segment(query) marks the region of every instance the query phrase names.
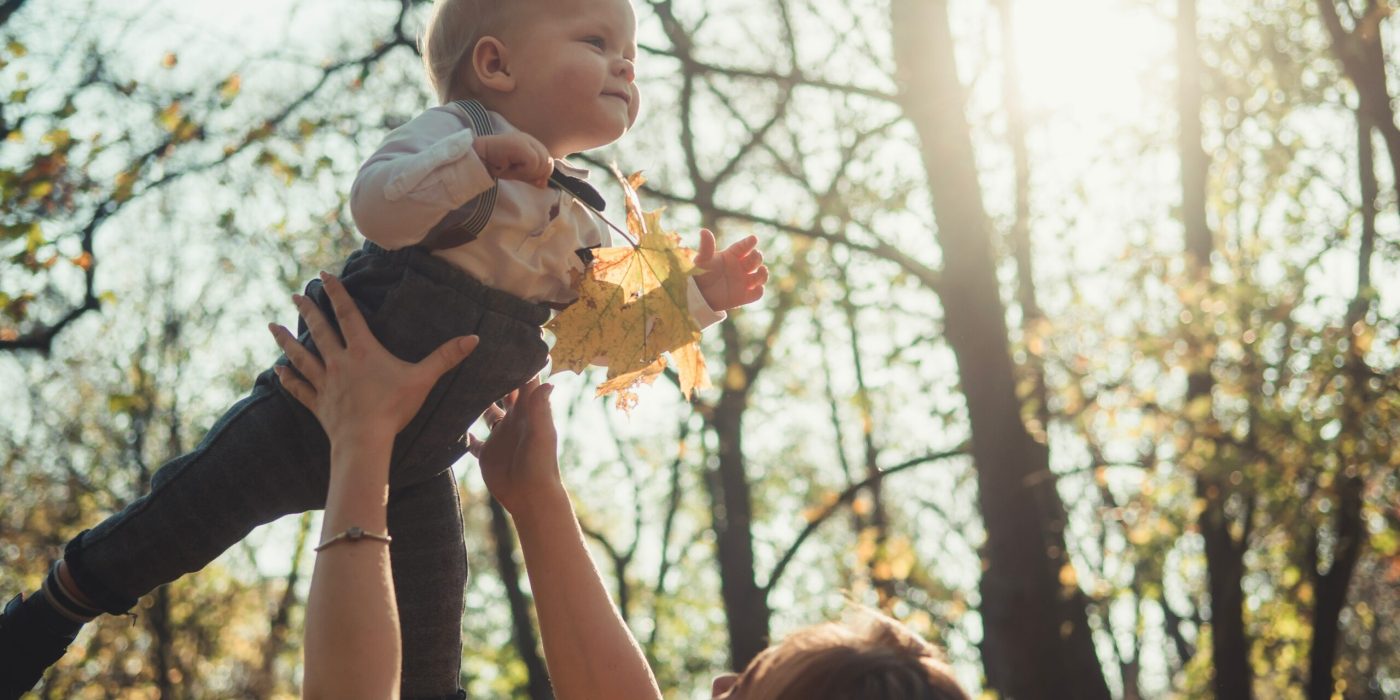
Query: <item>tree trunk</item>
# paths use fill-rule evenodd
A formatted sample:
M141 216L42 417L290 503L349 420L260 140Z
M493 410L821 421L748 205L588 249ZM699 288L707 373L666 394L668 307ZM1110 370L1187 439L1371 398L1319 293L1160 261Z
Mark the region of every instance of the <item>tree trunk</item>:
M1307 695L1310 700L1329 700L1334 694L1335 684L1333 672L1339 639L1339 617L1344 608L1353 573L1366 539L1366 532L1362 519L1364 476L1370 465L1362 464L1377 457L1365 436L1365 419L1370 401L1367 379L1370 372L1364 357L1353 336L1347 350L1347 389L1341 410L1343 429L1337 441L1353 441L1353 449L1339 449L1339 463L1344 471L1335 478L1337 504L1333 527L1332 559L1326 571L1320 571L1319 536L1311 537L1309 558L1315 593ZM1371 260L1376 242L1376 202L1379 188L1375 172L1372 118L1364 109L1356 113L1358 132L1358 163L1361 197L1362 234L1358 256L1358 285L1345 320L1346 332L1353 333L1364 321L1373 296L1370 281Z
M1319 13L1331 39L1331 47L1357 91L1360 112L1367 116L1372 126L1382 137L1390 160L1396 194L1400 197L1400 127L1396 126L1394 108L1387 84L1386 63L1379 25L1389 12L1388 6L1382 6L1375 0L1367 0L1365 14L1359 18L1353 17L1354 27L1349 31L1343 26L1337 7L1337 0L1318 0ZM1342 2L1351 14L1350 2Z
M1196 480L1196 493L1205 505L1197 522L1204 544L1208 570L1211 619L1212 660L1216 698L1243 699L1251 697L1252 674L1248 661L1249 644L1244 629L1242 602L1243 553L1248 544L1242 540L1237 543L1231 531L1231 519L1225 509L1232 490L1222 470L1209 463L1200 468ZM1202 146L1200 67L1195 0L1179 0L1177 17L1179 148L1182 190L1182 217L1189 283L1202 291L1208 288L1210 262L1215 243L1205 214L1209 159ZM1213 381L1210 370L1211 359L1206 353L1207 342L1188 326L1189 363L1186 405L1210 404Z
M301 603L297 590L302 570L301 564L309 538L311 518L309 513L304 513L300 519L298 532L290 562L290 570L281 596L269 626L269 632L261 647L262 666L250 687L257 697L271 697L276 689L278 660L288 645L292 611Z
M957 74L946 0L891 0L892 32L902 106L921 139L920 152L927 175L944 263L942 295L946 337L954 352L971 423L972 451L978 475L979 505L987 533L981 583L984 661L990 686L1008 698L1109 698L1109 694L1090 634L1083 593L1074 582L1064 539L1065 513L1049 463L1048 448L1030 437L1021 418L1003 303L1000 299L988 221L983 204L965 110L965 98Z
M150 621L149 627L153 638L151 647L152 663L154 667L154 680L157 691L157 697L161 700L172 700L175 696L171 672L174 668L173 640L174 632L170 617L170 598L168 585L162 585L152 592L153 604L147 613Z
M737 671L743 668L768 645L770 610L763 590L757 585L751 533L752 506L742 447L742 418L747 402L746 387L726 386L710 420L719 442L718 469L710 474L709 485L721 578L721 588L730 642L732 668ZM738 347L727 338L726 346Z
M511 609L514 645L527 670L529 699L534 700L553 700L554 696L546 667L539 654L534 625L530 612L532 605L520 588L520 571L515 559L515 537L506 511L496 499L489 498L492 531L495 544L495 556L502 583L505 588Z
M1015 213L1008 239L1016 266L1016 302L1020 309L1022 340L1025 346L1026 360L1021 369L1030 379L1031 389L1025 398L1035 422L1031 427L1032 434L1042 441L1049 426L1048 390L1043 367L1041 338L1046 334L1045 316L1038 303L1033 261L1030 228L1031 215L1030 198L1031 175L1026 120L1020 96L1016 37L1013 32L1013 15L1012 0L995 0L999 17L1004 109L1006 116L1006 141L1012 154L1015 188Z

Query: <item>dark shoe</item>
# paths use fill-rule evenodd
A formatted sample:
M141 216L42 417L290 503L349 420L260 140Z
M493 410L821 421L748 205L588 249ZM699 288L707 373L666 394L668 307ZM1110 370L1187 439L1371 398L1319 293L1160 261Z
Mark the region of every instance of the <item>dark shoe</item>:
M26 598L18 594L6 604L0 618L0 700L15 700L35 686L49 667L61 659L81 628L81 624L68 619L55 611L40 592Z

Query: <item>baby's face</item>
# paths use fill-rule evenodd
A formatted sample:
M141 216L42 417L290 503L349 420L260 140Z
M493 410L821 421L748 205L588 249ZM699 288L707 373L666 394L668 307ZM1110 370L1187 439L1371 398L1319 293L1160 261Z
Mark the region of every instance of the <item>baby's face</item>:
M519 40L509 46L509 64L517 85L511 97L516 107L515 125L538 139L557 157L606 145L619 139L637 118L640 96L633 79L636 54L636 19L628 0L548 0L537 4Z

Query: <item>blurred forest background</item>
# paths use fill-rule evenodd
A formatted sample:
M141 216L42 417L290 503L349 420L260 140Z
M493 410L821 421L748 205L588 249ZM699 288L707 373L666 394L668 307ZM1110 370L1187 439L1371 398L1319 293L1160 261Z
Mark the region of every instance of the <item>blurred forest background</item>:
M669 385L647 390L630 418L591 396L599 376L558 376L564 470L605 577L673 698L707 697L711 674L747 662L771 636L842 612L847 597L891 612L945 647L961 680L992 698L1379 698L1400 696L1400 149L1397 21L1381 0L638 0L644 115L630 137L584 161L648 173L647 200L689 237L703 224L730 240L758 233L775 276L766 299L705 336L716 388L685 405ZM295 320L286 296L359 245L345 205L352 174L388 131L430 104L414 45L428 4L420 0L241 2L2 0L0 29L0 593L32 590L65 541L143 492L160 463L187 450L277 354L262 324ZM108 618L90 627L35 698L294 698L314 514L264 527L212 565L141 600L138 619ZM459 464L471 565L462 681L473 697L550 697L511 530L469 461Z

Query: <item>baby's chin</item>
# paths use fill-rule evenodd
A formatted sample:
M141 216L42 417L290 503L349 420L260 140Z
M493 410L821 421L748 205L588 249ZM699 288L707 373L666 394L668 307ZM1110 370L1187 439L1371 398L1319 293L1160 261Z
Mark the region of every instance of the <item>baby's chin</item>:
M620 129L599 130L584 134L580 134L570 142L576 145L570 152L576 153L593 150L611 145L622 139L629 130L628 126Z

